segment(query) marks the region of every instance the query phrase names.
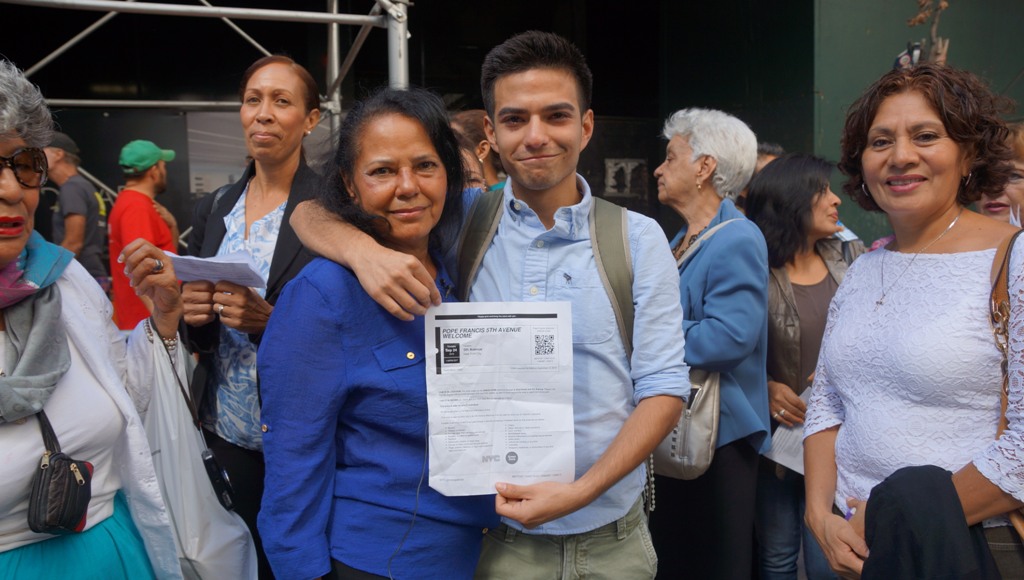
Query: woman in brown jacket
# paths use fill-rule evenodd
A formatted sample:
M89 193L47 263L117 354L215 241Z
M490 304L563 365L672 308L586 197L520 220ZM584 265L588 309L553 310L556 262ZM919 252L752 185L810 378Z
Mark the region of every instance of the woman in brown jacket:
M770 267L768 305L768 352L767 363L769 406L774 430L780 425L790 428L802 424L806 403L800 396L811 384L830 302L845 274L849 260L863 252L863 244L843 242L832 236L840 230L838 208L841 202L828 186L832 167L827 161L809 155L793 154L784 156L768 164L751 183L747 200L747 215L761 230L767 242ZM762 579L797 579L797 559L803 542L806 571L810 580L834 577L820 548L803 524L804 498L802 475L762 457L758 486L757 509L755 519Z

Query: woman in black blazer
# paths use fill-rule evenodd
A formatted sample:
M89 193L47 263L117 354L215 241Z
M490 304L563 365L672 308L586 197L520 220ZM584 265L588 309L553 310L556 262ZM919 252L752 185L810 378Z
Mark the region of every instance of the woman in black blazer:
M235 494L235 510L244 518L254 536L260 561L260 578L272 578L255 525L263 490L264 469L258 383L256 375L256 347L281 289L311 260L288 223L295 205L316 195L323 179L306 165L303 155L302 142L319 121L319 92L310 73L287 57L271 56L259 59L245 72L240 89L240 115L249 154L253 159L240 180L204 198L196 205L188 250L194 255L204 257L247 252L268 284L264 291L215 280L188 282L182 288L189 344L200 358L191 388L208 443L230 478Z

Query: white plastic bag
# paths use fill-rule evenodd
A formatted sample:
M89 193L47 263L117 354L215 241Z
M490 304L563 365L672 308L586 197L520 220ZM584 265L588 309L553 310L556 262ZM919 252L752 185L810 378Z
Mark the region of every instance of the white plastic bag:
M151 350L155 360L154 389L144 424L151 449L156 473L175 533L175 539L184 578L205 580L236 579L247 580L257 578L257 558L250 532L240 516L223 508L215 495L201 457L206 445L201 434L194 424L168 356L160 341L156 340ZM195 363L178 347L173 354L183 386Z

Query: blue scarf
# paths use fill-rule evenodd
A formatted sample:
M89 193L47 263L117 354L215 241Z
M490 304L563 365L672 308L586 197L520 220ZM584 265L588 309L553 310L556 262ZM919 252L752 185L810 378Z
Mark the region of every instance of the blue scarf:
M43 239L37 232L33 231L25 247L17 259L0 270L0 304L7 330L4 336L8 346L0 382L0 422L11 422L34 414L41 410L60 379L70 367L70 353L67 341L67 335L62 316L60 291L54 283L61 276L73 257L72 253Z
M61 275L74 256L71 252L59 246L46 242L38 232L32 231L26 246L17 259L0 269L0 310L5 309L55 282Z

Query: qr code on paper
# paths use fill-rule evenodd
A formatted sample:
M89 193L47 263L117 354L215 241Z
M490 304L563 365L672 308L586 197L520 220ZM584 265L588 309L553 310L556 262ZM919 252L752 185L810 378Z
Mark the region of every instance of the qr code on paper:
M554 353L554 335L550 334L539 334L534 336L534 355L537 356L550 355Z

